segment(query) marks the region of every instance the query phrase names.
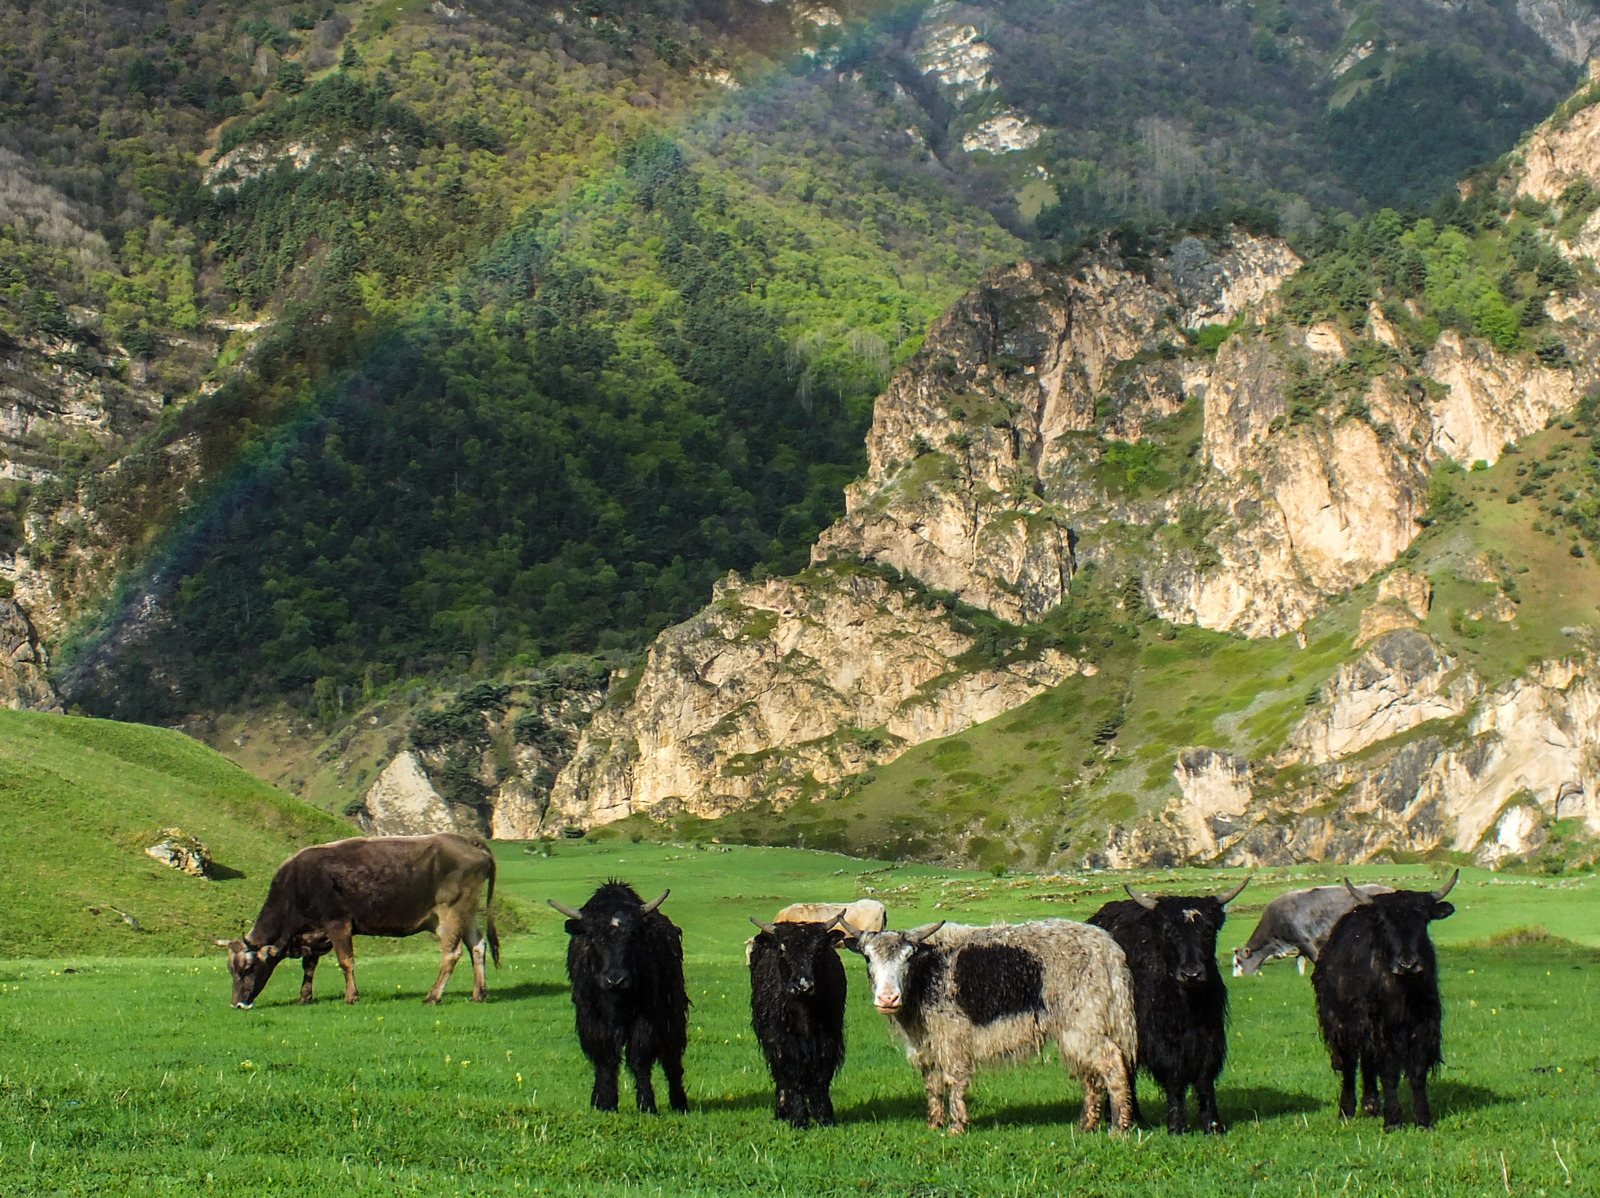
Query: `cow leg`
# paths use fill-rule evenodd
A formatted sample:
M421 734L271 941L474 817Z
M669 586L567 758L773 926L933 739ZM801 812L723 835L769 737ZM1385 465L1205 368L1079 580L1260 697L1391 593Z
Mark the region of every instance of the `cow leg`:
M630 1044L627 1053L627 1065L634 1082L637 1109L642 1114L657 1114L657 1109L652 1080L652 1073L655 1057L635 1044Z
M1199 1123L1202 1131L1207 1134L1221 1134L1224 1129L1220 1121L1217 1105L1214 1078L1195 1082L1195 1090L1199 1108Z
M320 955L308 953L302 960L303 972L303 979L298 1002L303 1005L313 1002L313 981Z
M1416 1126L1420 1128L1431 1128L1433 1124L1426 1091L1427 1081L1427 1069L1412 1069L1407 1072L1407 1080L1411 1090L1413 1117Z
M923 1077L927 1102L927 1116L928 1126L933 1129L939 1129L944 1125L946 1115L944 1095L944 1080L942 1072L935 1065L924 1066Z
M1380 1076L1380 1081L1383 1094L1383 1126L1385 1131L1395 1130L1401 1126L1402 1120L1398 1089L1399 1085L1399 1070L1387 1066Z
M470 956L473 974L473 988L471 1000L475 1002L482 1002L486 994L486 944L482 933L475 921L469 928L465 938Z
M1355 1092L1357 1066L1353 1063L1341 1067L1342 1081L1338 1108L1338 1112L1342 1120L1347 1120L1354 1116L1356 1107Z
M1361 1077L1362 1087L1360 1108L1362 1116L1375 1117L1379 1112L1379 1102L1376 1066L1371 1058L1364 1058L1361 1063Z
M968 1118L965 1096L970 1080L970 1072L960 1072L946 1079L949 1086L949 1111L950 1117L949 1134L962 1134L966 1130Z
M441 923L438 933L441 950L441 965L435 982L423 1001L427 1005L439 1005L444 988L463 952L461 939L454 930ZM475 988L475 997L482 999Z
M359 996L354 977L354 959L352 934L348 926L331 931L329 936L335 956L345 977L345 992L344 1001L348 1004L357 1003Z

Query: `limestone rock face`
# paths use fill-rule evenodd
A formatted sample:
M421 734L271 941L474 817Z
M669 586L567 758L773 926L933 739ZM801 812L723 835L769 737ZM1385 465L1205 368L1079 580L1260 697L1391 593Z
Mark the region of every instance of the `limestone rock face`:
M1431 408L1432 446L1441 455L1465 465L1481 460L1493 465L1506 445L1544 427L1550 416L1569 410L1581 396L1580 384L1571 370L1556 370L1497 354L1485 342L1464 341L1454 330L1443 332L1421 366L1425 374L1447 389Z
M1544 661L1523 676L1492 689L1444 655L1419 631L1397 631L1378 638L1359 660L1341 670L1290 738L1292 749L1270 765L1313 767L1287 791L1265 786L1251 764L1207 749L1184 750L1176 772L1182 796L1131 829L1114 829L1105 848L1109 862L1124 864L1159 864L1193 860L1252 866L1330 859L1359 863L1382 855L1451 849L1492 867L1528 857L1542 846L1552 820L1577 820L1590 835L1600 831L1600 689L1594 656Z
M1547 202L1556 200L1568 184L1581 178L1592 180L1600 178L1600 106L1591 105L1578 111L1559 127L1549 121L1535 129L1521 149L1522 173L1516 184L1514 198L1526 196Z
M1587 62L1600 37L1600 18L1591 8L1574 0L1518 0L1516 7L1518 17L1544 41L1558 60L1580 66Z
M0 702L12 709L60 712L63 706L47 678L47 653L27 614L9 597L0 600Z
M956 629L942 604L918 605L914 593L860 569L815 569L797 578L745 584L733 577L718 585L713 604L692 620L664 632L653 646L630 701L600 709L556 783L544 827L605 824L637 812L716 816L765 799L783 807L872 765L892 760L913 744L963 730L1021 704L1084 667L1052 649L962 668L959 661L974 648L974 638Z
M377 836L418 835L442 831L474 831L470 825L463 826L433 786L415 753L408 751L400 754L382 771L365 796L365 807L358 817L364 832Z

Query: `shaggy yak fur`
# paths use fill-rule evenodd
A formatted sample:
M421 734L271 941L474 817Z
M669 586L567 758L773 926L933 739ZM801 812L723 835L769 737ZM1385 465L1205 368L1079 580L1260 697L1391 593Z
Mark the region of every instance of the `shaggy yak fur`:
M634 1083L637 1108L644 1113L657 1113L651 1070L659 1059L667 1081L671 1109L682 1113L689 1108L683 1085L683 1056L686 1048L688 999L683 978L681 931L658 909L668 892L646 905L629 885L612 879L600 887L579 911L549 900L550 905L568 918L565 927L569 935L567 966L580 1046L596 1071L591 1103L596 1110L617 1111L619 1068L624 1052Z
M1091 1131L1098 1123L1102 1093L1109 1093L1114 1127L1125 1130L1132 1120L1128 1081L1136 1059L1137 1041L1131 982L1122 951L1106 931L1063 919L1006 926L974 927L940 923L902 932L859 933L846 925L857 949L866 959L876 1007L889 1016L892 1029L907 1045L908 1057L923 1075L930 1127L942 1127L948 1110L950 1132L961 1133L967 1125L966 1091L976 1064L997 1060L1015 1062L1038 1054L1051 1038L1058 1043L1062 1065L1081 1080L1084 1091L1082 1129Z
M1393 1130L1402 1124L1397 1082L1403 1073L1411 1090L1414 1122L1421 1128L1433 1125L1426 1094L1428 1072L1441 1063L1441 1007L1434 950L1428 934L1429 922L1452 915L1454 906L1444 901L1460 871L1435 892L1401 891L1367 897L1354 891L1358 902L1335 926L1312 975L1321 1033L1330 1053L1332 1070L1343 1074L1338 1112L1348 1120L1355 1112L1355 1076L1358 1065L1362 1075L1362 1114L1376 1115L1378 1104L1375 1080L1382 1084L1384 1130Z
M835 946L846 934L837 929L838 916L828 922L788 922L765 924L751 918L762 931L750 945L751 1021L775 1084L775 1117L801 1129L813 1121L826 1127L836 1123L830 1096L831 1081L842 1064L845 1048L843 1026L847 988L846 973Z
M1234 976L1254 976L1267 960L1290 956L1299 956L1299 970L1303 975L1307 959L1314 965L1334 926L1358 902L1344 885L1310 888L1288 891L1271 900L1265 907L1255 930L1245 945L1234 948L1232 956ZM1369 897L1393 892L1391 887L1370 883L1356 888L1360 895Z
M479 904L482 898L489 950L499 966L499 944L491 909L496 873L495 858L481 838L449 833L413 837L352 838L303 849L279 866L254 925L242 939L215 941L228 950L234 1007L248 1010L281 960L301 958L304 973L299 1002L310 1003L314 973L320 957L332 950L344 974L346 1003L359 999L354 979L353 934L400 938L424 931L437 933L442 958L437 978L424 1001L436 1005L465 945L470 950L474 977L472 1001L482 1001L486 992L484 936L477 923Z
M1227 990L1215 961L1217 936L1226 918L1226 905L1244 888L1245 882L1224 896L1192 898L1172 897L1152 898L1129 891L1130 899L1107 903L1088 922L1109 932L1124 952L1132 980L1138 1032L1138 1067L1148 1072L1167 1094L1167 1131L1179 1135L1187 1129L1186 1094L1192 1085L1198 1102L1200 1127L1207 1133L1221 1133L1214 1086L1226 1058ZM1134 1119L1140 1118L1136 1095L1132 1100Z

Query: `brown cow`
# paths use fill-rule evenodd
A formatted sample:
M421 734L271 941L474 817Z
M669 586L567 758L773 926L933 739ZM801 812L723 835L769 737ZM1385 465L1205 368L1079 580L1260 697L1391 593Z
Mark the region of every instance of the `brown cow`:
M345 1002L357 1002L352 935L404 937L423 931L436 932L441 946L440 974L424 1001L436 1005L466 943L471 953L474 978L472 1001L482 1001L485 993L484 938L477 924L478 905L487 881L485 908L488 947L499 967L499 944L491 909L496 869L494 857L482 839L451 833L412 837L352 838L301 850L279 866L253 927L242 939L215 942L228 949L235 1008L249 1009L279 963L290 956L303 959L304 977L299 1002L311 1002L313 976L318 959L331 949L345 974Z

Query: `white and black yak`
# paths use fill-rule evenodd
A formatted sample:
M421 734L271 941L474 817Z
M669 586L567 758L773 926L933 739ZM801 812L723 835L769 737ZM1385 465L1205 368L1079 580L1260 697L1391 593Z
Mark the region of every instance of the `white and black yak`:
M961 1133L969 1122L965 1094L976 1066L989 1061L1016 1062L1037 1055L1051 1039L1058 1045L1062 1066L1080 1079L1084 1092L1082 1128L1089 1131L1099 1123L1101 1095L1109 1095L1114 1128L1124 1130L1132 1122L1129 1087L1137 1046L1131 982L1122 950L1104 930L1065 920L1047 920L1014 925L975 927L939 923L907 931L861 932L845 926L867 963L876 1008L884 1013L925 1082L929 1126L942 1127L948 1114L950 1132Z
M619 1066L625 1053L639 1112L654 1114L657 1110L652 1081L653 1065L659 1060L666 1078L671 1109L680 1113L689 1109L683 1083L683 1058L687 1043L688 1000L683 975L681 931L658 909L670 891L646 904L629 885L613 879L602 885L578 911L548 899L551 906L567 918L568 945L567 966L580 1046L596 1071L590 1104L599 1111L617 1111Z
M843 1029L848 980L836 946L848 935L838 927L842 914L827 921L763 923L751 917L760 932L750 945L751 1022L775 1085L774 1116L798 1128L836 1123L829 1089L846 1053Z
M1109 932L1124 952L1132 980L1138 1035L1138 1067L1149 1073L1166 1094L1166 1130L1177 1135L1187 1130L1186 1096L1191 1085L1197 1098L1199 1126L1207 1133L1222 1132L1214 1086L1226 1059L1227 990L1216 962L1216 940L1226 917L1226 907L1246 886L1248 879L1224 895L1191 898L1143 896L1128 889L1130 899L1106 903L1088 922ZM1140 1118L1136 1095L1132 1099L1135 1119Z
M1332 1069L1343 1076L1338 1111L1346 1120L1355 1114L1355 1079L1358 1066L1362 1076L1362 1114L1378 1114L1377 1081L1383 1088L1383 1128L1390 1131L1402 1125L1397 1082L1403 1074L1411 1088L1413 1120L1421 1128L1433 1125L1425 1087L1430 1070L1442 1063L1442 1011L1435 955L1427 925L1452 914L1455 908L1444 900L1459 876L1458 870L1444 886L1433 892L1403 890L1365 897L1345 880L1357 903L1336 924L1311 975L1322 1036L1329 1050Z

